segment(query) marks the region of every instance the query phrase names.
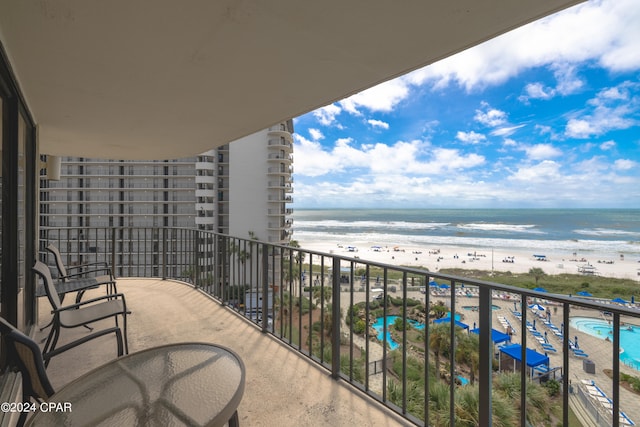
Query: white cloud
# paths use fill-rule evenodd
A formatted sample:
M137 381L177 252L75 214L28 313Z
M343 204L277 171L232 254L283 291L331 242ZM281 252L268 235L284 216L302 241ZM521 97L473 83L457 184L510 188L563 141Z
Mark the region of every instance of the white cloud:
M601 66L614 71L629 71L640 67L640 51L636 42L640 39L640 10L636 0L604 0L587 2L522 27L412 73L407 78L414 84L429 84L439 89L455 82L469 91L489 85L497 85L529 68L549 66L554 70L558 81L557 91L564 94L573 92L584 83L572 73L572 64L596 60Z
M481 105L482 109L477 109L474 118L477 122L490 127L496 127L505 124L507 121L507 114L503 111L491 107L485 101Z
M376 111L388 112L393 110L397 104L408 97L410 91L406 80L402 78L398 78L378 85L359 93L339 102L346 112L356 115L361 115L360 108L365 108L371 111L378 112Z
M328 126L332 125L336 120L336 116L340 114L342 110L340 107L334 104L331 104L314 111L313 112L314 117L323 125Z
M577 138L587 138L591 135L597 134L596 129L587 120L579 119L570 119L567 124L565 129L565 133L568 137Z
M489 133L493 136L509 136L513 134L517 130L525 126L526 125L516 125L514 126L506 126L498 128L494 130Z
M545 87L542 83L539 82L535 83L526 84L525 89L526 95L526 99L549 99L554 96L555 92L552 88Z
M367 120L367 121L372 127L384 129L389 129L389 124L383 121L372 119Z
M623 171L630 170L634 169L638 167L638 162L627 159L619 159L614 162L613 168L617 170Z
M561 156L563 152L550 144L537 144L530 146L522 146L521 149L524 150L528 158L532 160L542 160Z
M633 92L640 89L640 85L636 83L626 82L614 87L603 89L593 98L588 101L585 110L575 113L573 117L568 120L565 130L566 136L573 138L588 138L592 136L598 136L612 130L629 128L640 123L634 116L640 108L640 97Z
M518 168L516 172L510 177L515 180L535 183L540 182L550 183L557 182L560 174L561 165L555 161L545 160L537 164L530 166L525 166Z
M614 141L609 140L600 144L600 149L604 151L610 150L614 148L615 148L616 144Z
M486 140L486 136L482 134L477 133L473 131L469 132L466 132L458 131L455 138L463 142L473 144L477 144L481 142Z
M333 172L339 171L343 168L334 162L331 154L325 151L320 143L309 140L297 134L295 136L296 140L295 153L296 153L295 162L295 169L296 173L305 176L314 177L324 175Z
M324 137L323 133L319 130L314 128L310 128L308 131L313 140L316 141L323 139Z

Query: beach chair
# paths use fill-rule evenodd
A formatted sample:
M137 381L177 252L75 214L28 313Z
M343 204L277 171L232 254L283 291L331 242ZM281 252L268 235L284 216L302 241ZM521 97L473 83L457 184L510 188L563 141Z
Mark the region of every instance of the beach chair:
M128 354L127 329L127 311L125 299L123 294L110 294L69 305L63 306L59 296L54 286L49 267L40 261L36 261L33 270L42 280L48 299L51 304L53 317L51 330L47 338L43 351L45 358L45 365L47 365L52 354L54 354L61 329L66 328L86 327L90 324L101 320L111 318L115 318L115 328L106 328L87 336L92 339L112 332L116 334L117 341L118 355L122 355L124 345L124 353ZM122 333L119 331L118 316L122 316L123 326ZM83 342L87 341L84 336Z

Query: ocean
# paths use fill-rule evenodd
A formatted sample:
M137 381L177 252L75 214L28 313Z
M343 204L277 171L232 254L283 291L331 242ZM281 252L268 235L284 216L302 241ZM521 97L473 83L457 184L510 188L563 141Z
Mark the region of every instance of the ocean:
M396 245L407 245L423 247L454 246L463 248L524 250L544 254L559 254L576 253L579 257L591 254L609 254L612 258L621 255L640 260L640 209L399 209L338 209L334 210L296 209L294 213L293 236L304 248L304 242L326 242L357 245L367 243L385 246Z

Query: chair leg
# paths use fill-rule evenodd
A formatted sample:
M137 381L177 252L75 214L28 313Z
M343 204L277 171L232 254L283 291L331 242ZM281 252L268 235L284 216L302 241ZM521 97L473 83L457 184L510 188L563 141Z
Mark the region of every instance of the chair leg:
M125 354L129 354L128 345L127 323L127 318L126 320L127 312L123 313L123 324L124 344L124 348Z
M121 328L117 328L115 332L117 343L117 357L119 357L123 356L123 342L122 333L120 329Z
M237 409L232 416L228 421L228 426L231 427L239 427L239 419Z
M54 350L58 340L60 331L59 325L53 325L42 352L44 356L45 355L50 352ZM50 357L49 359L45 358L45 367L48 367L50 361Z

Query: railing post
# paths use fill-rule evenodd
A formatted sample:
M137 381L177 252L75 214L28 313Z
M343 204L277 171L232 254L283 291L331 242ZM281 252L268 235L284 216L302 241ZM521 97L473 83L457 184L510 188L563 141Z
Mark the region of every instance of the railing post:
M340 317L340 259L334 256L332 264L332 297L333 301L332 306L332 356L331 375L334 379L338 379L340 374L340 337L341 339Z
M112 273L115 277L117 271L116 260L116 228L112 228L111 237L111 268Z
M482 285L479 289L479 330L480 328L479 342L479 425L490 427L492 424L492 361L493 355L491 329L492 303L491 300L491 289Z
M162 279L165 280L167 279L167 267L166 263L167 259L167 228L165 227L164 226L162 236L163 234L162 255Z
M199 287L200 269L198 254L201 243L200 231L196 230L194 231L195 235L192 240L194 243L192 254L193 260L194 281L193 285L197 288Z
M258 244L258 248L262 247L262 302L261 306L262 316L262 332L265 333L268 331L269 297L269 279L268 275L269 265L269 248L262 245Z

